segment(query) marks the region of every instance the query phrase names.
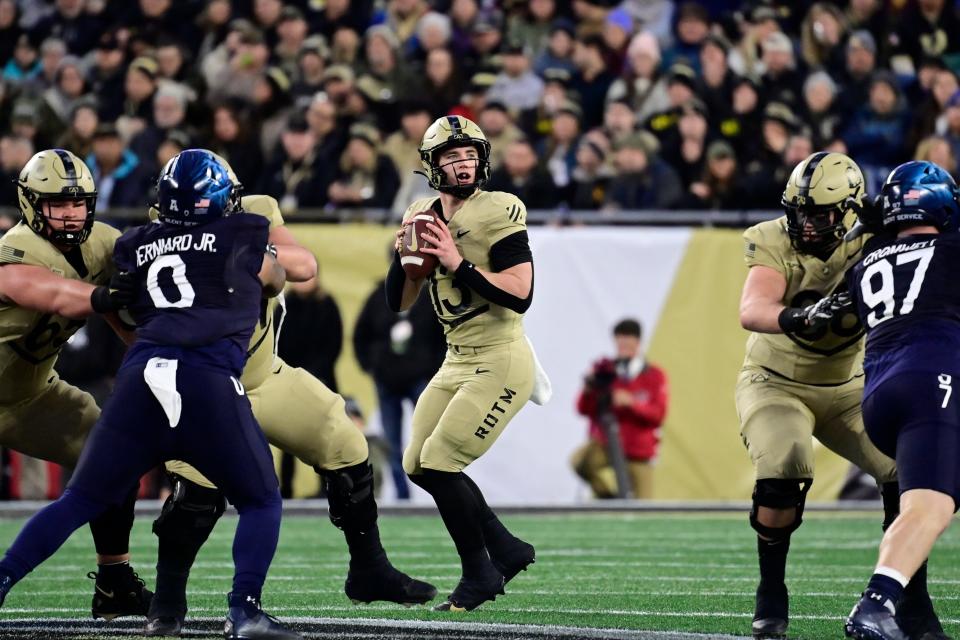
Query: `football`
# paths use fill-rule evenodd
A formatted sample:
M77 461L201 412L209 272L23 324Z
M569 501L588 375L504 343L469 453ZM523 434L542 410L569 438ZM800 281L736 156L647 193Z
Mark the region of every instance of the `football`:
M412 223L406 226L400 253L402 266L408 278L412 280L418 280L430 275L438 264L436 256L421 251L425 242L420 234L428 232L427 223L436 221L436 214L431 211L425 211L414 214L411 219Z

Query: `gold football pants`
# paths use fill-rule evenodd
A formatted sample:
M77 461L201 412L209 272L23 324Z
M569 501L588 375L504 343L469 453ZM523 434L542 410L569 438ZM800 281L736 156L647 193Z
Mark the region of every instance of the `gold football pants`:
M72 469L76 464L88 435L99 416L100 410L92 396L54 376L44 388L30 397L13 404L0 405L0 445L14 450L26 455L56 463Z
M403 455L403 467L408 474L418 474L425 468L448 472L459 472L485 453L501 435L509 422L530 397L534 381L534 367L532 354L526 337L509 343L487 347L450 347L442 365L418 400L412 419L412 437Z
M736 387L736 403L741 425L741 436L755 467L757 479L797 479L814 477L814 456L812 438L816 438L829 449L858 466L882 484L896 479L895 462L880 452L869 439L864 429L860 406L863 390L863 377L859 376L844 384L835 386L815 386L791 381L758 367L748 366L741 371Z
M363 433L346 414L342 397L332 391L305 370L291 367L276 357L270 375L256 388L246 390L255 417L270 444L295 456L308 465L327 470L334 470L359 464L368 458L367 444ZM208 488L214 486L194 469L182 461L171 461L166 464L167 470Z

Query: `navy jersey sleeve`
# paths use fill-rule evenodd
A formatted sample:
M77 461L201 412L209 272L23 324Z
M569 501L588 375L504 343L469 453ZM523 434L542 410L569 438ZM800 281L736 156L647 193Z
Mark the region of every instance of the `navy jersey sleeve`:
M259 274L263 261L263 257L268 244L270 223L268 219L262 216L252 214L238 213L230 216L229 221L237 230L237 260L243 271L255 275Z
M136 270L136 264L131 247L135 246L140 235L143 227L136 227L127 230L115 241L113 258L117 271L131 273Z

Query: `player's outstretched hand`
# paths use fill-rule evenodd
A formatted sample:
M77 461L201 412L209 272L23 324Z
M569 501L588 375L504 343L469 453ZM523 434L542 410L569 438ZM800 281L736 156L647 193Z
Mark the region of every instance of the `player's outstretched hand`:
M817 328L827 325L836 317L845 313L852 307L853 302L848 292L841 292L833 294L822 299L816 303L805 308L806 319L808 327Z
M450 272L456 271L463 259L458 250L449 229L438 217L435 223L428 222L426 226L429 232L421 234L424 239L432 245L421 248L421 252L435 255L443 266Z
M113 274L108 285L96 287L91 294L91 306L96 313L104 313L119 310L128 306L135 300L137 291L135 278L131 274L125 272Z

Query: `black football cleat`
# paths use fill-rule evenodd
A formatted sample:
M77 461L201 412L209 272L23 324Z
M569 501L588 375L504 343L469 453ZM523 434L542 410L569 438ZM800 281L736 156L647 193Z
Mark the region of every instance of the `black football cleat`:
M262 611L251 617L243 607L234 606L229 609L224 628L224 639L229 640L303 640L301 635L285 627L274 617Z
M119 573L117 577L113 577L108 580L103 577L102 572L89 572L87 577L96 581L91 610L93 618L102 618L108 621L118 617L127 616L147 616L153 594L145 587L145 583L131 567L125 566Z
M528 566L535 563L535 548L528 543L515 537L513 542L508 546L497 548L488 547L491 560L495 568L503 575L505 584L514 578L520 571L526 571Z
M789 601L786 586L781 584L777 587L769 588L760 585L757 590L755 612L751 627L752 635L755 640L783 640L787 638Z
M415 579L400 571L387 562L369 570L348 572L344 587L347 597L356 604L368 604L375 601L386 601L408 606L424 604L435 598L438 590L431 584Z
M885 608L863 607L863 598L855 606L846 620L844 630L847 637L859 640L909 640L908 636L904 633L895 620L894 612Z
M928 593L910 594L906 591L898 604L895 619L898 625L911 640L952 640L950 636L945 633L933 606Z
M498 570L491 568L486 574L478 578L472 578L462 577L457 586L446 601L434 607L435 611L461 612L474 610L485 602L495 600L496 596L504 594L504 577Z
M142 634L147 637L180 637L184 621L183 617L171 616L149 617Z
M187 605L184 594L174 595L174 601L163 601L157 593L153 595L147 615L147 622L144 629L144 635L148 637L179 637L181 633L187 611Z
M11 590L13 585L13 581L11 577L6 575L2 575L4 576L0 576L0 608L3 604L7 595Z

